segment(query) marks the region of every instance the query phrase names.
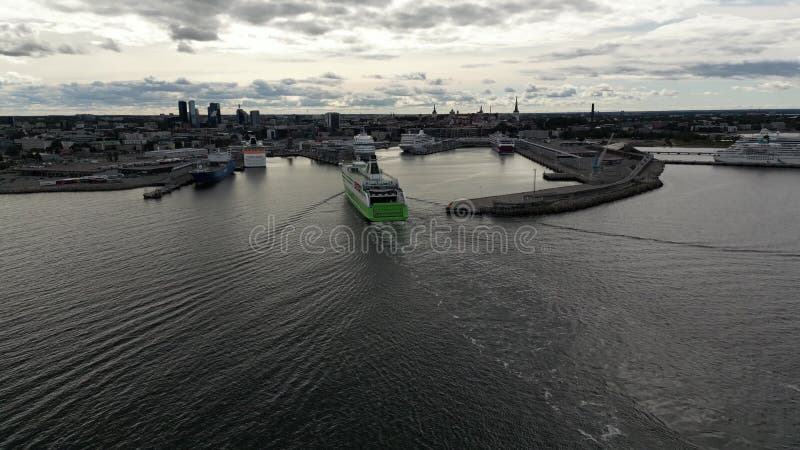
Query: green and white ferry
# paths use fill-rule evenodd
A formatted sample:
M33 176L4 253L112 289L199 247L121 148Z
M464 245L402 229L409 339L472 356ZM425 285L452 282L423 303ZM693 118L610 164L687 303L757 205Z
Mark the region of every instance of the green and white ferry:
M397 179L385 173L379 168L375 153L374 139L369 135L362 133L354 137L354 162L342 164L342 173L346 196L356 209L369 221L376 222L405 221L408 217L408 209L405 201L405 197Z

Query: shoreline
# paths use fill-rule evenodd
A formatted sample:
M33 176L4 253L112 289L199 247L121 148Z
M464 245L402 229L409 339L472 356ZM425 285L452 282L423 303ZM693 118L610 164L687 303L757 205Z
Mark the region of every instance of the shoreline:
M169 177L157 176L151 177L141 177L137 179L125 180L121 182L114 182L91 184L69 184L58 186L38 186L39 178L31 179L20 179L24 177L17 177L13 178L13 182L8 182L4 180L0 182L0 195L13 195L43 193L76 192L93 192L126 190L166 185L169 184L179 184L182 182Z

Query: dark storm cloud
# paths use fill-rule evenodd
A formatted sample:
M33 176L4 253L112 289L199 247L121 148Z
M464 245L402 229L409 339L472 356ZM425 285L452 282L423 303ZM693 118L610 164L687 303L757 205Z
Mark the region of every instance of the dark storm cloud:
M411 72L413 73L401 74L397 75L396 77L397 79L423 81L427 79L427 76L425 72Z
M92 13L100 15L115 17L127 14L137 15L163 26L169 31L174 40L191 40L204 41L215 40L220 26L219 16L225 14L231 3L212 0L137 0L130 2L122 2L114 0L77 0L68 3L58 0L43 0L47 5L56 10L69 13Z
M82 54L84 53L82 49L68 45L69 44L63 44L59 46L58 45L57 51L58 53L65 54Z
M567 98L576 96L578 93L576 88L571 86L553 87L541 87L533 85L529 85L525 90L525 98L531 99L534 98Z
M172 24L174 25L170 25L170 35L173 40L180 41L215 41L219 39L216 31L208 29L202 29L189 26L182 26Z
M709 78L746 78L764 76L795 77L800 76L800 62L796 61L759 61L735 63L729 63L715 64L707 63L688 66L685 70L690 74L697 76Z
M144 80L82 83L66 83L54 86L38 85L25 85L0 91L0 101L34 105L59 107L65 105L76 108L143 107L171 108L179 98L195 98L200 103L211 101L232 102L244 99L255 102L265 102L277 106L302 104L308 106L314 103L327 105L331 100L341 97L342 93L328 90L315 86L288 85L281 82L271 82L264 80L254 80L251 84L244 86L237 83L211 82L194 83L184 78L170 81L149 77Z
M310 77L300 80L292 80L296 83L303 83L315 85L336 86L341 85L346 78L332 72L327 72L315 77Z
M192 46L185 42L182 41L178 43L177 50L178 52L185 53L194 54L195 52L194 48Z
M397 84L390 85L376 88L376 90L381 92L387 95L392 96L409 97L415 95L415 91L409 87Z
M373 54L369 54L359 55L359 58L363 59L374 60L385 60L394 59L398 57L397 55L379 53L375 53Z
M276 24L290 30L298 31L304 34L314 36L323 35L335 28L331 25L316 21L283 21L281 22L277 22Z
M53 53L53 50L47 45L33 41L23 41L21 42L6 42L0 43L0 55L15 57L37 57L47 55Z
M102 109L123 107L160 109L171 110L179 98L194 98L201 104L211 101L218 101L227 104L243 102L271 107L312 107L316 106L389 107L451 102L458 103L473 103L477 101L473 93L461 91L451 91L441 86L415 83L417 87L410 87L398 82L377 88L378 95L346 93L335 86L315 85L306 80L287 78L275 81L257 79L248 84L213 82L193 82L182 77L172 81L149 77L142 80L82 83L66 83L58 85L34 85L27 83L5 86L0 92L0 103L32 105L43 108L68 106L80 110L98 108ZM337 81L341 77L331 72L314 78Z
M767 76L784 77L790 78L800 76L800 62L789 60L765 60L763 61L748 61L732 63L707 63L667 66L660 67L655 65L649 67L639 65L633 62L618 62L613 65L604 67L596 67L576 66L559 69L560 73L587 78L632 76L637 77L667 79L679 79L692 77L707 78L754 78ZM540 79L545 79L536 71L522 71L522 73L536 76Z
M379 108L394 107L397 103L397 99L392 97L383 97L361 96L348 97L345 102L346 106L355 107Z
M322 35L334 30L351 28L357 26L377 27L395 31L435 28L443 24L458 26L486 26L502 24L525 14L528 21L547 20L565 10L596 11L600 7L592 0L508 0L493 4L474 2L447 4L397 4L391 0L342 0L335 2L320 0L293 1L287 0L169 0L138 0L131 2L120 2L116 0L74 0L68 3L58 0L40 0L52 8L67 13L91 13L115 17L127 14L134 14L156 23L166 28L173 40L204 41L216 41L226 18L255 25L268 25L313 36Z
M67 44L58 45L54 47L47 43L39 40L35 32L27 24L11 24L5 23L0 25L0 55L12 57L40 57L55 54L81 54L84 52L78 47Z
M99 47L116 52L121 52L121 48L117 42L110 38L109 38L104 41L98 45Z
M608 44L603 44L590 48L581 48L550 53L548 56L549 59L570 59L591 56L605 55L613 52L619 48L620 44L606 43Z
M224 18L229 17L235 21L249 23L255 25L269 25L309 35L322 35L332 30L346 27L348 23L355 23L360 13L375 7L384 7L388 4L387 0L370 0L361 2L351 0L335 2L320 0L295 1L219 0L139 0L132 2L119 2L115 0L76 0L67 4L57 0L42 0L49 6L61 12L76 13L85 12L108 16L118 16L126 14L134 14L156 23L166 28L173 40L204 41L212 41L217 40Z
M232 17L254 24L264 24L273 20L277 17L294 17L302 14L316 11L315 5L307 3L295 2L272 2L244 1L242 2L232 2L229 12Z
M448 5L412 4L410 8L392 10L378 22L387 29L395 30L424 29L433 28L443 23L447 23L458 26L490 26L504 23L516 14L533 14L543 20L566 10L595 11L600 9L599 5L591 0L530 0L526 1L503 1L492 4L474 3L470 2Z

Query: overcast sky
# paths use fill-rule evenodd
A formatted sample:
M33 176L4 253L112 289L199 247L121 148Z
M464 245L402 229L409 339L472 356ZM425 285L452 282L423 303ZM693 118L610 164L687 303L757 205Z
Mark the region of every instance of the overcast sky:
M593 101L600 111L672 109L741 108L800 108L800 1L676 0L501 0L497 1L385 0L290 1L254 0L0 0L0 114L143 113L175 112L178 99L195 99L203 108L210 100L222 103L225 114L238 104L267 113L340 111L345 112L429 112L435 102L439 112L478 110L510 112L516 95L522 112L585 111Z

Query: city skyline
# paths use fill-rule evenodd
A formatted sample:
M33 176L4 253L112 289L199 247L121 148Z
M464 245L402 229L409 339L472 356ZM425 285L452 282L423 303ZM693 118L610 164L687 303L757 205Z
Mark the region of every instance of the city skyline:
M800 3L779 1L756 2L683 0L669 3L593 0L522 2L508 1L496 4L437 2L425 4L391 0L345 1L332 5L324 2L176 1L164 6L152 0L133 3L36 0L17 10L4 0L0 21L0 114L71 114L79 112L134 114L176 113L177 100L195 99L198 106L219 103L224 113L240 104L247 110L261 109L262 114L339 111L345 113L429 113L434 102L442 115L452 108L474 113L481 104L487 110L511 113L517 96L521 113L579 111L596 102L600 111L702 109L794 108L800 99L798 50Z

